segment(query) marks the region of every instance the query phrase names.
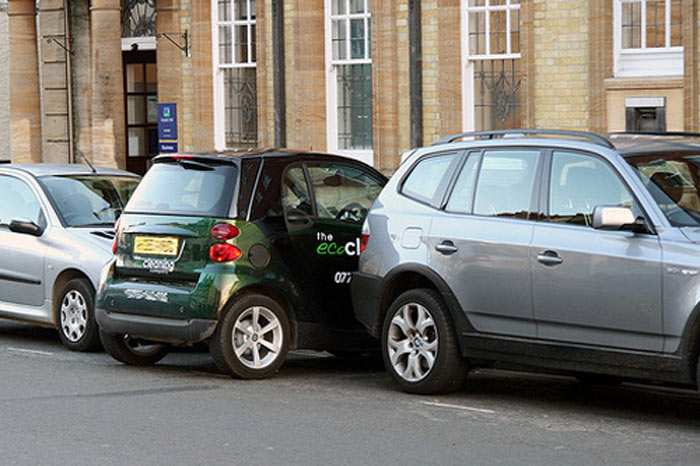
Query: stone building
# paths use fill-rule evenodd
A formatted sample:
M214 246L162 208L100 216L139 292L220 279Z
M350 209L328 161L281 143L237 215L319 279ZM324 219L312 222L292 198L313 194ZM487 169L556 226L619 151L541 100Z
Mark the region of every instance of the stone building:
M10 133L9 128L9 68L8 64L9 60L8 29L7 6L7 0L0 0L0 97L0 142L1 140L5 151L0 153L0 159L8 159L10 155L8 148L8 144Z
M396 168L401 152L460 131L520 127L578 129L601 132L630 130L691 131L700 130L698 6L693 0L120 0L9 0L12 157L18 161L79 161L83 157L100 164L144 171L154 153L176 147L181 151L232 147L279 146L337 152L365 160L389 174ZM176 132L158 135L158 103L176 104L162 109L160 115L174 120Z

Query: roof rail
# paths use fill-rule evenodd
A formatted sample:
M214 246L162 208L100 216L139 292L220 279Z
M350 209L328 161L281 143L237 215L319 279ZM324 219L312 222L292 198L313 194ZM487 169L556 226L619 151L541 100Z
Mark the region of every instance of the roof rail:
M629 135L635 135L658 136L667 136L672 137L676 136L700 138L700 133L694 132L672 131L668 132L656 131L626 131L622 132L617 132L609 133L610 136Z
M606 138L598 134L580 131L535 129L509 129L505 130L497 130L487 131L467 132L444 137L436 141L431 145L438 145L450 143L465 137L471 137L481 139L493 139L499 136L501 137L521 135L537 135L567 137L584 139L607 148L614 148L614 145Z
M0 164L8 164L12 163L11 160L4 159L0 159Z

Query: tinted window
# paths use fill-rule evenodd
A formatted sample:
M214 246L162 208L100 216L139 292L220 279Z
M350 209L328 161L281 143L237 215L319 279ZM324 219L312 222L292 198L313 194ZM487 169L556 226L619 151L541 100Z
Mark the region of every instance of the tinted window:
M236 166L229 165L213 166L209 169L203 169L204 165L191 167L186 162L180 163L155 163L147 173L133 195L126 208L126 212L160 214L206 216L215 217L228 217L238 173Z
M532 197L533 185L540 152L536 150L500 150L485 152L479 175L474 204L474 214L489 216L525 218L529 218Z
M446 211L458 213L470 213L472 206L473 192L475 184L478 164L480 158L478 153L470 155L466 161L455 184L446 207Z
M696 154L654 154L650 155L631 157L627 159L637 171L648 190L665 215L673 226L700 226L700 156Z
M445 154L421 159L414 167L404 182L402 189L402 193L421 201L430 203L432 201L444 176L457 154L455 153Z
M356 223L362 223L369 209L382 189L384 184L383 180L379 180L360 169L344 165L336 164L311 165L307 166L317 209L317 216L321 218L327 218Z
M592 214L595 206L612 206L633 207L633 197L627 188L614 171L612 167L596 157L574 153L557 151L553 155L550 189L549 221L563 223L590 226L592 222Z
M313 209L303 170L300 166L294 166L286 171L284 178L282 190L282 205L285 211L292 209L299 210L309 215L313 215Z
M43 225L45 223L38 199L27 184L23 181L13 177L7 176L0 176L0 203L0 225L9 225L13 219L27 219L39 225Z
M139 179L130 177L101 176L91 175L89 176L52 176L42 177L40 181L64 220L67 226L82 226L113 225L123 211L124 207L139 183Z

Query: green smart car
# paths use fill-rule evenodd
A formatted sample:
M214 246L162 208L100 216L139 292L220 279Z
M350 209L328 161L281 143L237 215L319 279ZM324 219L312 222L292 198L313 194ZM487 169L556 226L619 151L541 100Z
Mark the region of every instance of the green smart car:
M114 244L115 260L103 272L96 300L96 315L104 348L116 359L127 364L141 365L154 364L167 354L170 345L189 345L206 341L218 368L229 375L245 378L264 378L278 370L290 348L322 349L338 354L366 351L375 344L352 315L349 283L362 248L361 227L367 212L387 180L383 175L365 164L339 156L282 150L262 150L159 156L135 192L119 222Z

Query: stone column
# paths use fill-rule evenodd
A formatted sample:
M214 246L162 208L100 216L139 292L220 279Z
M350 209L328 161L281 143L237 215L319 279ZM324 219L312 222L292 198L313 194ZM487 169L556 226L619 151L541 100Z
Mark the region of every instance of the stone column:
M122 168L126 168L126 148L124 94L121 42L121 17L119 0L93 0L90 10L91 16L91 31L92 53L91 69L92 73L92 138L93 160L96 165L108 166Z
M22 163L42 162L41 118L36 23L35 0L11 0L8 5L10 48L10 93L11 133L10 150L13 162Z

